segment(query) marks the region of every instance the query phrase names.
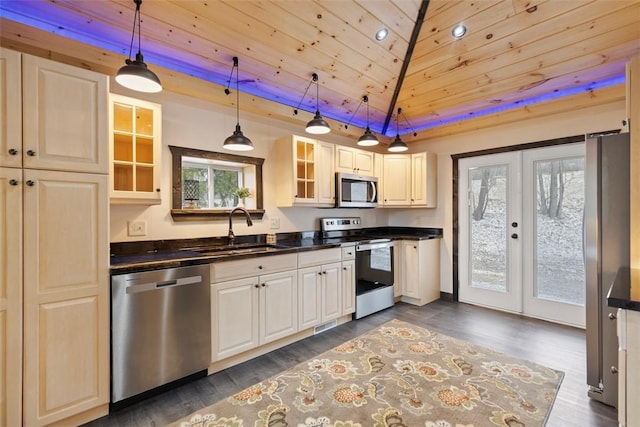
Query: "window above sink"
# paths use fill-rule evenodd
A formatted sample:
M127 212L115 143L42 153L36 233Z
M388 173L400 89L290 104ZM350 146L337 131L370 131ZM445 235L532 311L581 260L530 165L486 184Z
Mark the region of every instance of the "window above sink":
M172 156L172 205L171 214L174 220L200 220L206 218L227 218L231 210L241 202L246 203L245 207L250 213L253 218L260 218L264 215L262 189L262 165L265 159L175 146L169 146ZM237 188L247 188L251 193L251 197L241 200L236 194Z

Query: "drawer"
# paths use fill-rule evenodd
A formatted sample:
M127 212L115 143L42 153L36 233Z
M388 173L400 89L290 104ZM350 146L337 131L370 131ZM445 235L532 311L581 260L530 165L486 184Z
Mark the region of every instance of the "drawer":
M336 248L326 249L311 251L302 252L298 253L298 268L324 264L333 262L337 262L341 261L341 248L337 247Z
M283 254L281 255L274 255L220 262L211 264L211 282L215 283L232 279L255 276L270 273L289 270L295 270L297 267L297 254Z
M342 260L346 260L355 259L355 253L356 251L355 246L343 247L341 248L342 258Z

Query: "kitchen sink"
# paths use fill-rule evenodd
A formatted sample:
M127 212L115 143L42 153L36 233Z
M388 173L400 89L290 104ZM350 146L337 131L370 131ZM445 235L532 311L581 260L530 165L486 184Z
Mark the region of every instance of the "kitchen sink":
M221 246L197 248L189 248L188 251L197 252L204 256L221 256L236 255L256 253L264 253L278 251L287 248L289 246L269 244L257 244L255 245Z

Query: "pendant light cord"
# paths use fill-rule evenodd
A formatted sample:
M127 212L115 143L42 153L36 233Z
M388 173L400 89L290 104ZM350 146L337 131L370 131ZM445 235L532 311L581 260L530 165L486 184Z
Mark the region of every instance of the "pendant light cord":
M138 35L139 40L138 43L138 52L141 53L140 50L141 37L140 32L140 21L141 23L140 14L140 6L143 0L134 0L135 5L136 3L136 8L134 16L132 34L129 52L128 57L128 61L131 61L131 55L135 36L136 24L136 19L137 17Z
M304 99L307 94L310 87L313 82L316 82L317 94L318 92L318 87L317 83L318 79L318 75L315 73L312 74L312 79L310 80L308 85L298 105L294 110L294 115L298 115L298 110L300 107ZM316 96L316 100L317 102L317 98Z
M234 64L234 66L236 70L236 96L237 124L239 127L239 78L238 71L239 73L238 58L236 57L233 58Z

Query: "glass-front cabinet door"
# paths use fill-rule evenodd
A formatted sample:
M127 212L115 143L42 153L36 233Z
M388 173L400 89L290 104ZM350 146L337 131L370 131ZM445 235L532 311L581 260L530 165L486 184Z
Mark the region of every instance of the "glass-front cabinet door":
M118 95L110 94L111 169L110 173L111 183L111 203L125 203L156 204L160 203L161 197L160 186L161 120L161 105Z

